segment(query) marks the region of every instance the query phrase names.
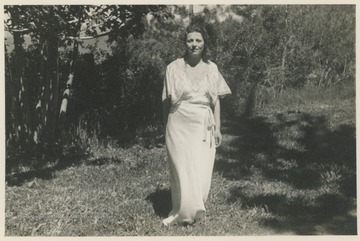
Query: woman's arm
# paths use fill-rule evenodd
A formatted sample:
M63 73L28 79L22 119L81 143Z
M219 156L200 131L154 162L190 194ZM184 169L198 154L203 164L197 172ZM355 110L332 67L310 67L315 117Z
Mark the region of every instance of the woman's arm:
M163 112L163 125L165 131L166 129L168 116L170 109L170 100L171 99L167 98L162 102Z
M214 111L215 125L215 143L216 147L220 146L220 145L222 141L222 135L220 130L221 126L220 109L220 99L218 98L215 103Z

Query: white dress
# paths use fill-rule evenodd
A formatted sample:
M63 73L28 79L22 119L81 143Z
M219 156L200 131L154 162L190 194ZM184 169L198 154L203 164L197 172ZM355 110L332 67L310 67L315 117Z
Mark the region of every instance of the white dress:
M194 83L187 79L185 71L186 65L183 58L179 58L167 66L166 77L164 82L163 99L170 98L171 102L171 107L167 122L165 138L168 156L168 161L170 169L170 184L172 200L172 209L168 217L162 221L164 225L169 225L177 223L192 223L204 217L205 213L205 203L209 193L216 150L215 145L214 134L215 122L212 108L217 100L218 96L223 96L231 93L231 91L214 63L210 62L207 65L207 70L202 79Z

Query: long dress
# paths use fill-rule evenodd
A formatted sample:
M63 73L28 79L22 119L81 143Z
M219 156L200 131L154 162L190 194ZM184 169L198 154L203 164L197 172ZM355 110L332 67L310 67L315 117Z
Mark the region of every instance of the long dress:
M163 95L163 100L170 98L171 102L171 107L167 122L165 139L166 143L170 173L170 183L172 202L172 209L168 217L162 221L165 226L177 223L192 223L205 217L205 203L209 193L216 150L214 137L215 123L212 108L219 97L232 93L214 63L209 62L203 78L195 82L188 79L185 72L186 65L183 58L179 58L168 65L164 82Z

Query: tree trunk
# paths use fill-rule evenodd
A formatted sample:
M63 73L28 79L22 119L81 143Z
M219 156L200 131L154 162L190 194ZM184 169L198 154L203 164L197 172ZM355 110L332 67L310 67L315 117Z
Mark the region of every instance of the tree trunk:
M45 68L45 77L46 75L45 84L46 82L45 90L45 94L44 96L45 100L44 105L45 103L45 115L46 137L46 141L51 147L56 140L55 136L56 130L57 115L58 97L59 86L58 67L58 51L57 40L55 36L51 36L45 41L47 42L46 47L47 51L46 56L47 58Z
M193 10L194 5L189 5L189 13L190 21L193 16L194 14L194 8Z
M42 55L40 72L41 72L40 76L41 80L41 93L38 99L38 101L35 108L35 121L36 125L34 129L34 140L37 145L40 141L40 137L42 136L42 132L44 131L44 127L46 119L45 98L46 79L47 79L45 71L46 67L47 55L46 41L44 39L40 42L42 42L41 47L41 57Z
M286 13L285 22L285 27L286 35L288 35L284 37L285 41L282 57L281 68L280 93L282 93L285 83L285 73L286 57L288 52L288 48L287 50L289 44L292 39L291 33L288 33L289 30L288 25L288 7L286 4L285 9L285 15ZM287 37L288 36L290 37Z
M15 96L14 92L13 79L12 75L11 66L8 55L6 45L4 46L5 52L5 84L6 108L5 113L6 111L6 136L7 144L12 142L16 140L15 131L16 128L14 112L15 108Z
M16 142L19 142L19 149L24 149L30 142L31 131L30 122L30 115L28 93L28 85L24 76L25 57L24 50L22 46L24 41L21 33L14 32L14 52L15 54L14 61L13 86L13 106L15 134Z
M52 145L57 141L56 130L58 120L59 98L59 73L58 50L58 42L56 36L51 36L49 39L49 55L48 57L50 69L49 67L50 90L49 103L50 107L49 109L50 113L49 122L49 140Z
M72 86L73 82L74 74L74 68L75 62L79 54L79 47L80 35L82 18L80 12L79 15L77 26L77 35L73 41L73 48L72 59L70 63L70 71L67 82L66 83L66 88L63 93L60 108L59 114L60 116L60 128L62 128L64 123L68 105L68 99L70 95L70 90Z
M56 36L47 36L44 40L42 51L42 61L41 65L42 86L41 95L39 100L36 106L36 113L37 123L36 130L34 134L34 139L36 143L42 142L40 143L47 147L50 152L57 139L56 135L57 123L58 119L59 97L59 81L58 58L58 45Z
M68 99L70 95L70 90L72 86L73 82L74 74L74 65L78 55L78 44L77 40L74 40L74 45L73 50L72 59L70 63L70 71L66 84L66 88L64 92L63 92L61 105L60 108L60 117L63 122L63 120L66 114L68 105Z

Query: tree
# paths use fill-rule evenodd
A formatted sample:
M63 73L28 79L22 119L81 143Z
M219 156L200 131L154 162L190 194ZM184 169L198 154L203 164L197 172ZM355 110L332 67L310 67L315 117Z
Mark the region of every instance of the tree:
M14 35L14 58L6 62L10 65L6 70L11 70L11 66L15 67L7 77L8 94L13 97L6 100L12 100L11 109L7 109L7 116L13 116L6 119L15 124L8 125L7 134L9 138L14 136L12 146L22 149L26 146L32 147L36 144L43 146L49 146L51 150L58 139L57 130L59 118L59 112L66 113L66 108L60 105L60 90L61 84L60 80L59 65L59 54L58 49L73 44L73 53L69 63L70 71L66 82L64 96L65 100L69 96L72 83L74 63L78 54L78 45L81 41L79 34L81 28L84 24L88 26L86 32L93 38L100 34L95 30L105 31L109 36L110 41L119 40L118 35L122 38L131 35L139 35L144 29L144 15L151 13L158 18L163 18L167 14L162 11L162 7L154 5L149 6L141 5L107 5L95 6L73 5L16 5L12 6L7 5L4 12L10 16L6 23L6 29ZM24 68L28 63L25 57L26 51L32 51L41 56L41 71L36 75L38 79L24 78ZM22 46L24 33L31 35L32 47L26 50ZM97 27L92 23L101 20ZM29 97L36 93L36 98ZM36 88L29 87L36 84ZM29 99L36 99L35 103ZM30 89L34 90L31 94Z
M235 21L229 13L226 20L218 24L218 33L219 38L217 59L220 66L223 70L235 96L243 103L248 95L254 91L254 97L259 96L275 95L280 91L286 88L300 88L307 84L325 87L350 79L355 79L353 70L355 51L355 6L339 5L244 5L233 5L226 11L241 16L241 21ZM232 97L234 103L240 102Z

